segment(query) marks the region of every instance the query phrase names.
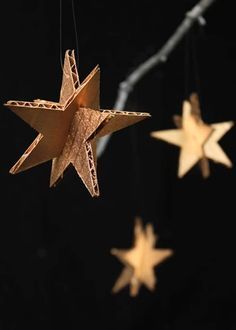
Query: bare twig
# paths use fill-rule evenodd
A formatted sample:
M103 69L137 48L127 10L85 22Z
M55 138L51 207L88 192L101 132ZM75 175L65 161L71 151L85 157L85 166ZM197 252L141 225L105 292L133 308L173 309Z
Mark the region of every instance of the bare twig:
M123 110L129 95L136 83L141 80L141 78L153 68L159 64L167 61L169 55L176 46L196 21L201 25L205 25L205 20L202 16L203 14L212 3L217 0L200 0L192 9L185 14L185 18L173 34L159 51L148 59L143 63L136 68L124 81L119 84L118 94L115 102L114 109L119 110ZM111 134L103 137L99 139L98 143L97 152L98 157L102 155L104 151L111 136Z

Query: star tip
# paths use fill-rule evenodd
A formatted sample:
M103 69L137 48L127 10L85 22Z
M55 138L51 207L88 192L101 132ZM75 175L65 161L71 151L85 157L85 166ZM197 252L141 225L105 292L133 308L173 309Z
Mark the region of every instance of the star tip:
M9 171L10 174L16 174L21 171L19 171L19 166L16 166L19 164L17 163L11 167Z
M140 226L142 226L142 218L140 216L136 216L135 219L135 225Z
M137 290L131 290L130 293L130 297L134 298L137 297L138 293Z
M17 173L16 172L12 167L9 171L9 173L13 175Z
M151 222L147 222L146 225L147 229L148 228L154 227L153 226Z
M153 138L158 138L157 133L154 131L150 133L150 136Z
M151 285L149 289L151 292L155 291L156 287L156 283L154 284L152 286Z
M55 185L55 181L54 183L51 179L49 182L49 188L51 188Z
M58 181L54 181L50 180L49 187L50 188L55 188L57 185Z
M110 251L110 252L112 255L116 255L117 253L117 249L116 248L112 248Z
M8 101L3 103L4 106L9 107L10 106L12 101Z
M99 198L100 196L100 192L98 191L93 191L95 192L91 193L92 198Z
M116 284L111 290L111 294L116 294L119 290L120 289L116 287Z

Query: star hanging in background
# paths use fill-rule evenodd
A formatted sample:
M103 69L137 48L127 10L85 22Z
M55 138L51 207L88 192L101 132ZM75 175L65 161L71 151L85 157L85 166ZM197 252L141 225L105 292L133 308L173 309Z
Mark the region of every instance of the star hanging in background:
M10 108L13 112L26 122L39 133L36 138L17 162L9 171L13 174L20 172L52 159L52 165L50 181L50 186L55 185L58 180L62 177L65 170L70 164L72 164L92 196L99 196L99 189L96 170L96 140L101 137L136 123L150 116L148 113L120 111L112 110L101 110L99 105L100 89L100 70L97 65L81 84L80 82L75 60L74 51L66 51L63 72L63 77L59 102L53 102L37 99L32 102L22 101L8 101L5 105Z
M144 284L150 291L154 290L156 282L154 267L158 265L173 254L173 251L170 249L154 249L157 240L157 236L154 233L152 224L147 224L144 229L140 218L136 218L134 230L134 247L128 250L112 249L111 253L117 257L125 266L121 274L117 280L112 290L113 293L116 293L124 287L129 284L130 286L130 296L137 296L141 285Z
M178 116L174 116L175 123L178 129L165 130L152 132L151 136L175 145L181 148L179 158L178 177L183 177L198 161L199 163L203 177L208 177L210 174L209 163L208 158L216 162L223 164L228 167L232 167L232 163L218 143L218 142L233 125L232 121L225 122L208 125L202 121L198 97L196 93L190 95L190 101L185 100L183 103L182 117Z

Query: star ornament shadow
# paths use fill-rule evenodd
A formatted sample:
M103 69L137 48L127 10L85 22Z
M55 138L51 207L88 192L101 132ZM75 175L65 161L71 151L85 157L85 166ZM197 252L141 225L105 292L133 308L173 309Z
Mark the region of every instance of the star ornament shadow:
M76 64L75 55L73 50L67 50L65 54L62 83L60 93L60 98L59 102L54 102L38 99L31 101L9 101L3 105L10 109L39 133L36 138L10 170L10 173L15 174L33 167L52 159L52 164L50 180L50 187L55 186L69 165L72 164L88 190L92 197L99 196L99 188L96 168L97 164L96 155L96 143L99 138L129 126L150 117L150 113L109 110L100 109L100 71L99 66L95 67L82 83L80 82Z
M219 144L219 140L230 130L234 123L230 121L212 124L207 124L203 122L201 114L198 96L195 92L190 95L190 100L185 100L183 103L182 116L174 116L174 121L178 129L173 129L151 132L151 137L162 140L169 143L180 147L178 171L178 177L182 178L195 164L199 163L203 178L207 178L210 174L209 159L217 163L220 163L228 167L232 167L232 163Z

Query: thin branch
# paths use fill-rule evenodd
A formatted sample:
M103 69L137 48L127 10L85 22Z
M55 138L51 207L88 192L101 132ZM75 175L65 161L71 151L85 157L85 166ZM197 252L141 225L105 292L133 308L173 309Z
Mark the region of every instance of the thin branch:
M114 109L119 110L123 110L130 93L133 89L135 85L140 81L143 76L151 70L151 69L159 64L167 61L169 55L196 21L198 21L200 25L205 25L205 21L202 16L209 6L217 0L202 0L189 11L185 14L185 18L172 35L158 52L152 56L143 63L136 68L124 81L119 84L118 94L115 102ZM97 149L97 155L98 157L102 155L104 151L111 136L111 134L103 137L99 139Z

